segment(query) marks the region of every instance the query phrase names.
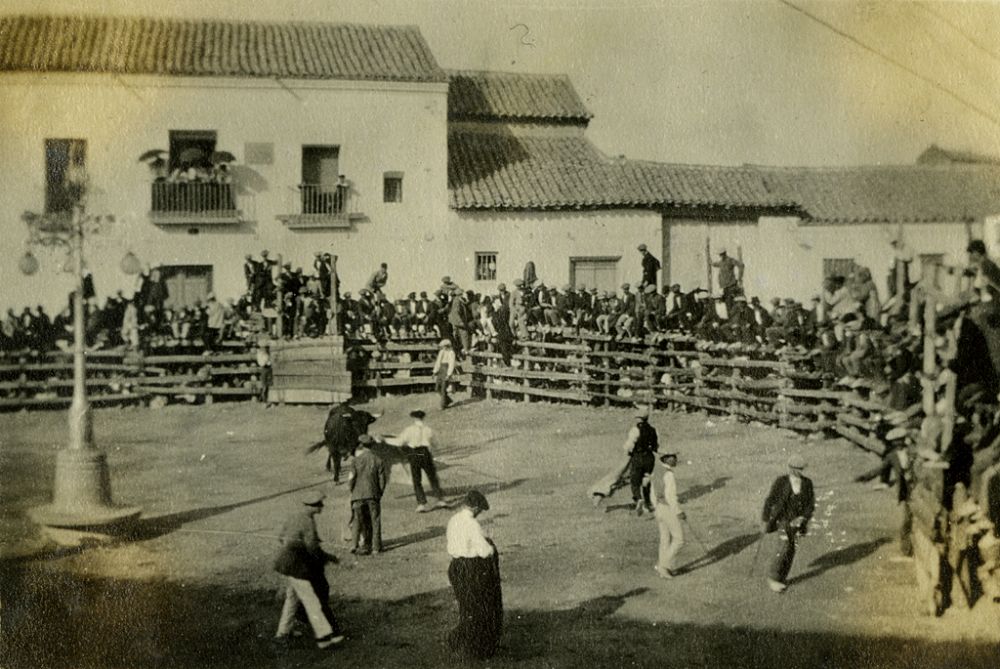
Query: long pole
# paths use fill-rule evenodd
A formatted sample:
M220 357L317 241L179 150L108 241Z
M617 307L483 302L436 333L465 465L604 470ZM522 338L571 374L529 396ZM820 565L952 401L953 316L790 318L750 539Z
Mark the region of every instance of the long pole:
M75 450L93 449L93 440L92 425L86 388L85 349L84 279L84 238L83 226L84 216L81 205L73 209L72 231L73 239L71 251L74 255L76 286L73 299L74 321L74 376L73 395L69 413L70 443L69 448Z
M337 255L331 255L330 278L330 307L331 311L330 328L330 334L336 335L340 333L340 314L339 299L337 287Z

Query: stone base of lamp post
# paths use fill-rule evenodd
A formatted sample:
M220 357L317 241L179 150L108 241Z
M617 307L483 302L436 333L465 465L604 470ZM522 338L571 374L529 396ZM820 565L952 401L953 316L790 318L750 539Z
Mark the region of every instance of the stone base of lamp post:
M121 535L141 513L141 507L117 506L112 503L109 471L105 454L97 449L64 449L57 454L55 475L54 498L51 504L31 509L28 514L33 521L42 526L44 532L60 545L78 545L86 541L109 541Z

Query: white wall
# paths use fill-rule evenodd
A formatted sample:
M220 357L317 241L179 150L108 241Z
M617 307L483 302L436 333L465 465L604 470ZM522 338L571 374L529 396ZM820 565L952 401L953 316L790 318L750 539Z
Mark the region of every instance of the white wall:
M636 246L644 242L657 257L661 243L661 214L655 211L621 209L613 210L511 212L497 211L451 211L447 239L435 239L434 243L445 245L449 254L448 271L442 270L436 278L448 273L459 285L480 290L492 290L499 281L511 286L513 280L521 277L524 266L529 260L535 263L537 276L549 286L560 286L570 281L570 257L618 256L618 282L637 283L641 277L641 258ZM498 255L497 282L474 282L476 251L496 251Z
M705 256L706 236L710 239L713 261L718 259L717 250L726 245L729 255L735 257L737 244L741 247L746 270L744 283L747 294L767 299L774 297L792 297L803 302L820 292L823 278L823 259L828 258L851 258L870 269L883 298L887 295L887 275L893 256L890 242L897 235L898 225L891 224L820 225L801 222L797 217L761 217L757 222L723 223L671 219L672 282L680 283L686 291L698 286L707 287ZM965 248L967 244L966 225L959 223L911 223L903 226L904 241L914 255L942 253L946 264L961 265L966 262ZM982 224L971 225L973 237L982 235ZM718 292L717 269L713 275L714 289ZM914 264L910 277L916 279L919 272Z
M19 219L21 212L44 210L44 138L79 138L87 140L87 164L93 187L88 209L93 213L113 213L119 221L111 233L95 240L89 258L100 296L121 288L131 293L133 280L118 271L119 259L129 248L146 264L213 264L215 292L223 297L238 295L243 290L242 257L266 249L309 271L314 250L336 252L345 289L357 290L382 259L390 263L390 280L398 286L423 279L424 263L392 262L427 236L441 233L447 219L447 84L285 81L283 87L272 81L212 78L126 77L80 74L0 74L0 171L4 180L0 195L0 210L4 217L3 258L0 262L1 307L40 303L53 307L64 304L71 279L55 270L58 258L38 251L43 268L35 277L23 277L16 268L28 232ZM249 221L226 227L198 226L198 234L189 234L189 226L156 225L149 220L150 174L136 158L147 149L167 149L169 130L216 130L218 149L233 152L244 175L237 181L243 194L238 204ZM366 219L354 223L352 229L288 230L275 216L297 212L294 185L301 181L301 147L305 144L340 145L340 171L350 178ZM274 164L242 166L246 142L274 143ZM382 203L382 178L385 171L404 172L403 203ZM423 259L435 265L443 261L443 248L427 248Z

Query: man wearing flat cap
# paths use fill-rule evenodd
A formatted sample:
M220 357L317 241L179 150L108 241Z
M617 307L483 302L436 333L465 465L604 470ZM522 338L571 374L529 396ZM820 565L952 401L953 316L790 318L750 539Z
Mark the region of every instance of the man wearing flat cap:
M287 644L290 631L300 604L304 607L318 647L324 649L341 643L344 639L336 619L329 607L329 586L324 571L325 565L329 562L337 563L337 558L323 550L316 529L315 516L323 510L325 496L320 491L312 490L303 495L296 509L285 522L280 533L281 546L274 562L274 570L286 577L285 599L274 641L282 645Z
M452 342L448 339L442 339L439 343L439 350L432 370L432 374L436 379L435 383L436 389L440 396L440 405L442 410L447 408L451 403L451 399L448 393L449 386L451 379L455 372L457 362L455 353L452 347Z
M378 554L382 551L381 508L380 502L388 482L388 474L385 462L370 449L374 441L370 435L364 433L358 437L358 450L350 464L349 477L353 523L353 547L351 552L359 555Z
M795 555L796 537L807 533L808 524L814 512L815 506L815 499L812 481L803 474L807 463L801 455L795 454L788 461L789 473L779 477L775 480L765 501L762 516L762 532L771 533L780 529L785 533L786 540L782 543L770 567L768 581L769 586L773 592L782 593L787 587L787 578Z
M636 514L641 516L644 510L653 511L648 478L655 466L655 455L658 449L658 436L656 430L648 423L649 413L648 407L637 408L634 414L635 423L629 430L623 449L629 455L630 481L633 502Z
M646 244L642 243L637 247L642 257L641 259L642 275L638 288L643 289L647 286L651 285L655 288L657 284L657 275L661 268L661 264L659 260L648 251Z
M484 536L477 517L490 508L485 496L477 490L467 492L461 509L449 520L446 530L447 551L451 559L448 570L448 577L457 601L459 610L459 624L447 635L450 648L464 656L481 659L493 656L497 651L502 628L503 612L498 553L493 542Z
M433 435L433 430L424 423L425 412L421 410L414 410L409 413L415 421L400 433L397 438L401 446L408 447L408 455L413 486L416 499L418 505L416 511L421 512L428 512L427 500L422 484L422 476L426 474L433 494L438 500L433 508L445 508L448 504L443 500L444 495L440 487L436 469L431 450Z
M660 453L659 458L664 470L662 479L663 495L656 494L652 496L655 516L659 532L659 542L658 559L653 568L661 578L669 579L676 575L673 566L675 557L685 542L681 522L686 516L679 503L674 470L678 462L678 455L676 451Z

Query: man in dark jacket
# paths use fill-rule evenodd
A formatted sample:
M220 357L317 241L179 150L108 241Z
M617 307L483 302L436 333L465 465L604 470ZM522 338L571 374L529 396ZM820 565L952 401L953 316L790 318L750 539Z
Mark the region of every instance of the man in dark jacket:
M287 578L286 595L275 639L278 644L286 644L300 603L304 607L319 648L324 649L341 643L344 639L336 619L329 607L329 586L323 570L327 562L337 563L337 558L323 550L316 529L315 516L323 510L324 496L320 491L310 491L303 497L301 506L286 521L280 533L281 547L274 563L274 569Z
M369 435L363 433L358 439L358 450L350 466L349 479L353 520L353 547L350 552L361 555L378 554L382 549L381 520L381 510L380 501L388 481L387 468L385 462L370 449L374 439Z
M801 455L793 455L788 462L789 473L776 479L766 499L762 514L762 532L771 533L779 529L784 530L787 539L781 546L770 568L768 582L772 591L780 593L787 588L787 576L791 568L795 553L796 537L807 533L807 528L815 508L815 497L812 481L803 475L806 464Z
M650 484L648 477L653 471L655 464L655 454L658 449L658 436L656 430L648 423L649 413L648 408L637 409L635 416L635 424L628 433L624 449L629 456L630 484L636 514L641 516L644 509L652 512L653 508L650 496Z
M661 264L659 260L649 252L645 244L639 244L638 249L642 257L641 263L642 265L642 277L638 288L643 289L649 285L656 287L657 283L657 275L661 268Z

